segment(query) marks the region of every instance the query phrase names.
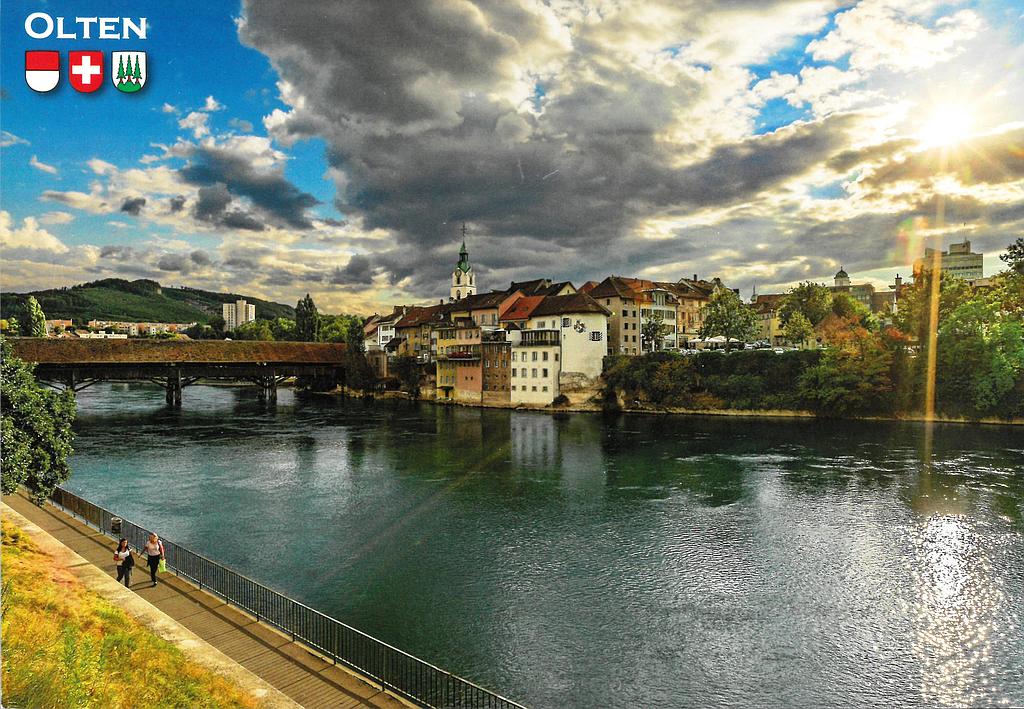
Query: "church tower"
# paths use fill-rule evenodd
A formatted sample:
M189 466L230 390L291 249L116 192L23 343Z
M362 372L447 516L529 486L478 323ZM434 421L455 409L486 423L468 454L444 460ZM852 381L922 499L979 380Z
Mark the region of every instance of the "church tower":
M450 297L453 300L459 300L476 293L475 275L473 274L472 267L469 262L468 253L465 243L466 228L464 223L462 228L463 240L460 252L460 258L452 274L451 282Z

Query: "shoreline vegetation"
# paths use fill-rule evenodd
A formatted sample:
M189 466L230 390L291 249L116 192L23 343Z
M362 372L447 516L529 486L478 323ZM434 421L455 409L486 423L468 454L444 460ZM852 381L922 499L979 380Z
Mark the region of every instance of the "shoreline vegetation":
M193 706L255 709L261 703L226 679L188 659L177 647L151 632L122 609L90 589L46 552L38 548L21 528L5 519L2 523L2 563L4 576L2 589L3 705L25 707L78 707Z

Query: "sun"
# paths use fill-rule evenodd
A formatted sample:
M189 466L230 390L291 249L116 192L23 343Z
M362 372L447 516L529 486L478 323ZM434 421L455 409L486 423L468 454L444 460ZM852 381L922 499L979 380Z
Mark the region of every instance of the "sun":
M962 106L954 105L947 105L936 108L918 133L917 138L923 147L946 147L960 142L969 136L973 120L970 110Z

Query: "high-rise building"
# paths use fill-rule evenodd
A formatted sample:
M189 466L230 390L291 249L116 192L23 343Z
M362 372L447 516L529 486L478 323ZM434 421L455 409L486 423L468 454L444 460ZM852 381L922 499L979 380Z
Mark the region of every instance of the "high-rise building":
M222 306L222 313L225 324L225 331L231 331L245 323L254 321L256 319L255 304L249 304L244 299L240 299L233 303L224 303Z
M971 252L971 243L968 239L961 243L950 244L948 251L939 252L940 265L941 271L967 281L983 278L983 254ZM933 270L937 249L926 248L924 256L914 261L913 268L914 279L917 279L921 274Z

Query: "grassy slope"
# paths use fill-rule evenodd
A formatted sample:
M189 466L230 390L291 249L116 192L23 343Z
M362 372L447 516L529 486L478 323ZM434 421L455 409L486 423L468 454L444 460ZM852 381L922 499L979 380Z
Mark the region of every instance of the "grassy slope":
M191 662L177 648L150 632L121 610L85 587L65 569L55 566L51 557L37 550L19 528L4 520L2 527L3 586L2 591L3 700L4 706L109 708L130 707L258 707L258 702L226 680Z
M126 281L118 279L108 279L63 289L54 289L23 294L3 294L0 298L2 317L17 316L22 304L28 295L35 295L48 319L73 319L76 325L83 324L93 319L169 322L208 322L212 317L221 315L221 304L243 298L255 305L257 318L270 319L279 317L294 318L294 309L289 306L237 294L228 294L188 289L163 287L152 281Z

